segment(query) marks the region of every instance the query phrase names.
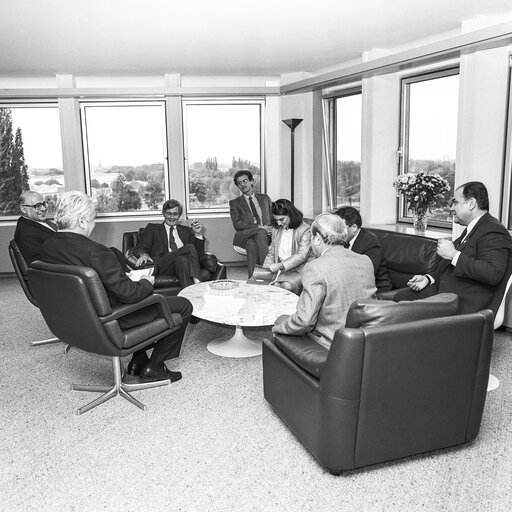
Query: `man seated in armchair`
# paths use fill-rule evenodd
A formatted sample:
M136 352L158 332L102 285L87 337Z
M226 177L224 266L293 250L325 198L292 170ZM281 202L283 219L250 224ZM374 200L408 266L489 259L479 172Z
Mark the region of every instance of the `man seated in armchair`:
M139 242L132 252L136 259L135 266L140 267L148 263L154 263L157 268L157 275L177 275L183 288L203 280L201 276L200 264L206 257L204 250L206 240L202 234L202 226L195 218L191 223L190 227L178 224L184 208L176 199L170 199L163 204L162 211L165 221L161 224L149 223L142 232Z

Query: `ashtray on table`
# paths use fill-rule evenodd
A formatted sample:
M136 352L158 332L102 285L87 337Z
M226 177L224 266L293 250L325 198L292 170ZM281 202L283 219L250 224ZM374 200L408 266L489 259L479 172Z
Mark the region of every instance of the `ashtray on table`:
M217 280L208 282L207 281L207 285L211 294L219 296L226 296L231 295L236 288L238 288L239 284L237 281L226 279Z

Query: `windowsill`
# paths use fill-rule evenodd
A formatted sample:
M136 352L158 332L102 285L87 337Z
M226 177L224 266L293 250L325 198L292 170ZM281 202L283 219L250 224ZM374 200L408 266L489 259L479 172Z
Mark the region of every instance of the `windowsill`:
M375 225L377 224L362 226L367 227L374 229L379 229L387 231L394 231L394 232L412 235L417 235L412 224L401 223L389 224ZM452 235L452 230L447 228L434 227L428 228L423 236L434 239L449 237Z

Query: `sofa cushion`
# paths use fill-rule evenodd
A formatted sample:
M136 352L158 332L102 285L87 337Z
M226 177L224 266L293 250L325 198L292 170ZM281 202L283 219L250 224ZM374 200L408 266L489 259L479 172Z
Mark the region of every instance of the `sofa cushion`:
M347 316L345 327L356 328L370 327L384 325L396 324L432 318L450 316L455 315L458 307L458 298L456 294L450 293L443 293L428 298L415 301L405 301L396 303L392 301L367 299L355 301L350 307Z
M281 350L300 367L309 374L319 380L328 354L328 350L307 336L293 336L278 334L274 334L274 344Z

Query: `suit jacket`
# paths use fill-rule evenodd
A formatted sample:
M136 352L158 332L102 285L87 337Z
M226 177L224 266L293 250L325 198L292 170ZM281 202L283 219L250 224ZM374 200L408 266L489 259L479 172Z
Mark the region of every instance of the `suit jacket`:
M433 274L439 293L449 292L456 293L459 298L459 313L465 313L476 312L485 308L490 308L496 313L504 293L504 289L512 268L512 241L507 229L495 218L486 212L479 220L468 236L463 245L457 249L461 252L455 267L449 260L442 260ZM455 246L461 241L462 236L454 242Z
M302 277L303 290L298 300L296 312L292 315L283 315L276 320L272 331L284 334L297 335L306 334L324 347L329 348L335 333L339 328L344 327L347 313L351 303L359 299L374 298L376 291L373 265L369 258L339 246L332 246L319 257L306 264Z
M149 223L143 231L138 245L134 250L134 254L138 257L144 253L149 254L152 259L156 261L163 256L169 254L169 243L166 229L164 223L159 224ZM180 238L184 244L191 244L195 246L198 254L199 260L204 256L205 239L200 239L196 237L193 231L190 227L178 224L176 227Z
M285 271L292 270L301 272L310 255L310 242L311 238L310 227L307 223L303 222L298 227L293 230L292 247L292 255L282 262ZM272 235L272 240L267 257L265 259L263 266L268 266L269 264L279 262L279 251L284 229L280 228L273 228Z
M237 246L244 247L247 240L259 229L255 223L252 212L243 195L229 201L231 219L236 232L234 237L233 244ZM254 194L262 212L262 216L261 220L263 225L271 226L273 217L271 206L272 202L267 194Z
M368 256L373 263L377 290L379 292L388 291L392 289L392 283L388 273L385 256L384 256L382 247L376 236L372 233L361 227L352 247L352 251Z
M153 291L153 285L147 280L143 279L136 283L127 277L113 252L106 247L80 234L69 232L58 232L44 243L41 250L41 260L49 263L77 265L93 268L98 274L106 290L111 305L115 306L124 303L135 303L150 295Z
M36 221L21 216L18 220L14 236L14 238L28 266L37 259L40 259L40 254L41 248L44 242L55 235L57 228L56 224L50 221L46 221L48 228Z

